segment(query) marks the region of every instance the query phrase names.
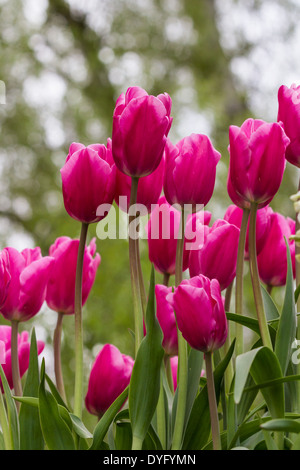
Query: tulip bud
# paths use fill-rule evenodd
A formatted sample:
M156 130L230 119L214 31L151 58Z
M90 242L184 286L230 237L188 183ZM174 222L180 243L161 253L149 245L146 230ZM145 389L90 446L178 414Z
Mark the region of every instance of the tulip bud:
M139 87L129 87L125 95L121 94L116 103L113 115L112 146L113 157L117 167L122 173L132 177L143 177L151 174L158 166L162 158L167 136L172 122L170 115L171 107L171 99L167 93L161 94L156 97L148 94L146 91Z
M217 220L211 228L205 226L204 239L204 244L197 250L190 251L189 264L189 268L191 277L201 274L211 279L217 279L222 290L228 287L235 277L239 234L240 231L238 227L224 220Z
M100 418L115 400L124 390L129 384L134 362L131 357L120 353L120 351L113 345L106 343L98 354L92 367L90 374L87 394L85 398L86 407L89 413L96 415Z
M257 211L256 226L256 246L257 256L263 248L267 238L270 226L270 216L273 211L269 206L265 206ZM242 209L234 205L230 205L227 209L224 216L224 220L236 226L240 229L242 220L243 213ZM248 260L249 258L249 221L247 231L245 245L245 259Z
M69 215L76 220L83 223L92 223L100 221L104 216L102 212L97 212L98 207L103 204L111 205L115 196L116 171L111 152L111 139L107 140L107 148L102 144L95 144L85 147L81 144L75 143L71 144L65 164L61 169L62 187L65 208Z
M172 307L166 298L168 294L172 292L172 287L167 287L163 285L156 285L155 288L156 304L157 308L156 312L158 321L163 333L163 340L162 345L167 355L173 356L178 354L178 341L177 326L175 317L174 312Z
M259 274L262 281L269 286L282 286L286 284L287 264L287 253L285 237L288 241L291 254L293 273L295 278L295 242L288 238L295 233L295 222L288 217L286 219L283 215L273 212L270 217L270 226L267 238L264 246L257 258Z
M54 259L48 256L42 257L40 248L26 249L19 253L16 249L9 247L4 249L6 252L9 265L9 270L11 278L5 302L0 310L5 319L12 321L27 321L39 312L45 299L47 285L53 266Z
M11 326L5 325L0 325L0 347L2 343L3 352L3 359L0 363L2 363L2 367L6 377L9 385L12 390L13 388L12 370L11 361ZM29 366L30 347L29 336L28 331L24 331L20 334L18 334L18 355L20 375L22 377L27 370ZM39 356L44 349L44 342L37 340L37 350ZM0 380L0 388L2 388L1 379Z
M74 314L75 284L76 268L79 240L66 237L58 237L49 250L49 255L54 258L53 269L49 278L47 287L46 302L51 309L60 313L67 314ZM89 245L85 246L85 251L83 263L82 288L82 305L85 304L94 282L97 270L101 260L100 255L96 251L96 246L95 239L92 239Z
M164 182L164 192L167 200L171 205L176 204L182 207L188 204L196 206L199 205L206 205L211 198L214 189L216 174L216 168L221 156L213 147L210 140L207 136L200 134L193 134L184 138L174 146L168 139L165 149L166 161L166 166Z
M286 162L285 157L285 153L289 140L282 127L279 123L267 123L261 120L247 119L240 128L236 126L230 126L229 131L229 138L230 166L229 171L231 183L235 192L248 203L254 203L262 205L267 205L275 195L279 188L282 180Z
M205 353L214 351L221 347L225 342L228 330L227 321L219 283L216 279L209 280L206 276L200 275L187 280L183 280L175 289L174 293L169 294L167 299L174 308L178 326L183 336L192 348L199 350Z
M283 123L284 129L286 134L289 138L290 142L286 150L286 159L292 164L300 168L300 87L293 84L289 87L282 85L278 91L278 115L277 120Z

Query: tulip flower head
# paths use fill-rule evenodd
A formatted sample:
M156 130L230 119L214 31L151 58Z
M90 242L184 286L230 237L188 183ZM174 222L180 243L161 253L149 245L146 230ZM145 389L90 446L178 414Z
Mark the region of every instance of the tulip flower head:
M256 244L257 256L265 245L269 230L270 226L270 216L273 212L270 206L265 206L257 211L256 226ZM224 220L236 226L240 229L242 220L243 212L241 208L234 205L230 205L227 209L224 215ZM249 221L248 226L246 237L245 246L245 259L248 260L249 258Z
M49 255L54 258L53 269L48 282L47 289L46 302L50 308L60 313L67 314L74 314L75 285L76 269L79 240L63 236L56 239L55 243L49 248ZM84 305L93 286L97 270L101 260L100 256L96 251L95 237L90 241L90 244L85 247L85 251L83 263L82 288L82 305Z
M13 388L12 370L11 361L11 326L5 325L0 325L0 350L2 345L2 350L3 356L2 367L7 379L9 385L12 390ZM18 334L18 356L19 362L20 376L22 377L27 370L29 365L30 348L29 335L27 331L23 331L22 333ZM37 347L38 355L40 355L44 349L45 343L39 340L37 342ZM0 386L1 384L1 378L0 380Z
M107 139L107 147L102 144L93 144L86 147L79 143L72 143L65 163L61 170L62 188L65 208L69 215L76 220L83 223L94 223L100 221L106 215L113 201L115 195L116 173L116 169L112 158L111 147L111 140ZM107 211L98 211L99 206L107 205Z
M300 168L300 87L293 84L289 87L282 85L278 91L278 113L277 120L283 123L284 129L286 134L289 138L290 142L286 150L286 159L292 164Z
M209 138L202 134L193 134L182 139L174 146L168 138L165 149L166 161L166 167L164 181L164 193L169 204L173 205L177 204L182 207L185 205L206 205L211 198L214 189L216 174L216 167L222 155L215 150Z
M176 319L174 314L174 310L166 298L168 294L172 292L172 287L167 287L163 285L155 285L156 307L156 312L158 321L163 333L163 340L162 344L166 355L173 356L178 354L178 339Z
M204 238L204 242L198 250L194 250L190 252L189 263L189 269L191 277L201 274L211 279L217 279L222 290L228 287L235 277L239 234L240 230L237 226L224 220L217 220L212 227L205 227Z
M87 393L85 399L86 408L90 413L101 417L113 402L124 390L129 384L134 363L133 359L129 356L123 354L113 345L106 343L98 354L92 367L90 374Z
M9 272L11 277L7 293L6 299L0 310L4 318L10 321L27 321L39 312L46 297L46 289L53 265L54 259L49 256L42 257L40 247L32 249L26 249L20 252L13 247L8 247L4 249L7 254L7 258L9 265Z
M267 123L261 120L247 119L240 127L234 126L230 126L229 131L229 138L230 166L229 170L230 184L239 197L247 203L257 203L261 207L270 203L280 187L286 163L285 154L289 141L280 123Z
M264 246L257 259L259 274L262 281L268 286L282 286L286 284L287 266L287 252L285 238L288 241L291 255L293 272L295 278L295 242L289 239L290 236L295 234L295 221L278 213L275 212L271 214L271 220L269 232Z
M117 167L122 173L132 177L143 177L149 175L156 170L162 158L167 136L169 132L172 122L171 111L171 98L167 93L161 94L156 97L148 94L145 90L139 87L130 87L126 92L121 94L116 103L113 115L112 146L113 157Z
M174 293L170 293L167 298L173 307L175 312L178 327L183 336L193 349L199 350L205 353L214 351L221 347L225 342L228 331L227 320L219 283L215 278L211 280L202 275L188 279L184 279L175 289Z
M9 259L8 254L6 250L2 250L0 254L0 310L3 305L4 304L8 294L8 290L11 278L11 276L9 270Z

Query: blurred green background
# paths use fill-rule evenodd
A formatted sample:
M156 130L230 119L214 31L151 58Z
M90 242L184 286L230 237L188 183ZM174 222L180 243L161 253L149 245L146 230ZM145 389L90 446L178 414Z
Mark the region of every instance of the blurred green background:
M222 155L217 171L215 194L206 209L212 211L212 221L222 216L230 202L226 190L228 162L228 127L232 124L239 125L250 116L272 121L277 119L277 91L280 84L300 83L299 32L300 4L298 0L162 0L0 0L0 66L1 94L0 117L1 134L0 157L1 184L0 199L0 227L1 247L9 245L19 249L39 245L45 255L57 236L79 237L80 226L65 213L61 191L60 169L64 163L71 142L76 141L85 144L104 142L111 136L112 115L116 98L130 86L137 85L146 89L150 95L167 91L173 99L172 115L174 119L170 137L174 143L191 132L208 134ZM97 240L97 248L102 258L93 290L84 308L85 390L91 365L102 343L113 343L124 353L133 355L133 343L129 330L133 326L127 240ZM45 356L48 373L52 374L52 338L57 315L46 307L28 324L20 324L20 330L35 326L38 338L46 342ZM72 397L74 376L73 317L65 317L64 322L63 349L63 364L67 393ZM271 204L272 208L292 217L294 213L289 196L296 192L298 173L288 163L281 189ZM141 242L142 264L147 286L150 269L146 241ZM246 288L247 310L252 315L253 307L250 289ZM96 235L96 223L89 229L89 239ZM280 302L282 290L278 289L273 295Z

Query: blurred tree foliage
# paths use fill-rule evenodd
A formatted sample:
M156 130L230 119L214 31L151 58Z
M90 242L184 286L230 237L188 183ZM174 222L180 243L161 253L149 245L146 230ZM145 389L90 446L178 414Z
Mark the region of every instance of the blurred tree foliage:
M0 107L1 142L0 151L1 179L0 206L1 227L0 232L2 247L11 243L19 243L19 237L30 245L39 245L45 255L56 237L63 235L78 237L80 226L65 213L61 191L60 169L64 162L71 142L78 141L83 143L104 142L111 134L112 115L115 101L121 92L133 85L143 86L151 95L166 91L172 96L174 124L169 137L175 142L180 139L187 128L192 132L209 134L215 146L222 154L217 176L216 191L207 209L212 211L213 219L223 216L226 206L230 203L226 191L228 159L228 126L232 124L241 125L244 119L256 115L249 101L248 91L232 68L236 57L251 58L251 54L260 38L256 33L251 40L238 29L236 43L229 49L224 47L222 25L222 0L101 0L97 1L63 0L0 0L0 61L1 79L6 84L6 104ZM97 246L102 258L95 285L84 310L84 321L87 370L99 344L112 341L123 353L132 353L133 344L128 329L132 327L131 297L127 242L123 240L97 240ZM72 316L64 320L63 350L65 379L68 389L73 386L73 325ZM280 195L272 207L294 216L288 197L294 190L293 171L288 168ZM30 323L41 328L50 347L57 315L46 308ZM274 4L288 16L289 26L285 28L282 41L292 33L296 21L295 2L275 0ZM243 3L246 13L259 15L262 8L271 1L231 1L232 8L238 8ZM149 278L149 266L146 241L142 241L142 261L146 282ZM90 226L89 237L96 236L96 226ZM259 79L252 87L259 86Z

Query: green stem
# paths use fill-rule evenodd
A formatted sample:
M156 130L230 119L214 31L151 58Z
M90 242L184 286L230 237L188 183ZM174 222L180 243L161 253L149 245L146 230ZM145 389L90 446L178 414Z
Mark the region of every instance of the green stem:
M54 358L54 369L57 387L58 391L65 402L66 402L66 397L63 378L61 362L61 344L62 328L63 316L64 316L62 312L58 312L56 328L55 328L53 340Z
M231 360L226 369L225 374L225 387L226 393L229 393L230 385L232 381L233 377L234 374L232 361ZM230 312L230 305L233 286L234 281L232 281L232 283L227 287L225 295L225 305L224 303L225 312ZM230 323L228 320L228 332L226 340L224 346L224 350L225 356L228 351L230 346L231 337L230 339Z
M129 257L131 280L133 302L133 306L135 329L135 355L136 355L141 341L143 337L143 320L139 276L138 249L138 239L136 239L136 229L135 220L138 215L129 213ZM135 177L131 177L131 184L130 207L136 204L137 198L138 183L139 179Z
M78 250L77 261L75 285L75 307L74 311L75 317L75 380L74 403L74 414L80 418L81 418L82 414L83 388L83 336L82 313L82 287L83 265L85 247L89 223L82 223Z
M164 390L162 372L161 370L160 391L157 406L157 433L159 438L162 445L162 450L167 450L166 447L167 443L166 428L165 402Z
M213 369L212 362L212 352L206 352L205 355L206 372L207 380L207 388L208 394L211 424L213 447L214 450L222 450L221 444L219 424L217 404L215 390Z
M265 313L263 301L260 284L260 280L259 275L257 262L256 241L256 217L258 206L256 203L252 203L250 211L249 238L249 261L252 284L257 315L260 331L261 336L263 345L268 347L272 350L273 349L269 331Z
M235 313L242 315L243 309L243 284L244 262L245 246L248 223L249 218L250 210L245 208L243 212L242 220L240 230L237 259L236 272L236 279L235 302ZM236 324L236 354L237 356L243 353L244 346L243 335L243 326L237 323Z
M7 415L4 402L3 397L1 390L0 391L0 422L3 435L4 443L6 451L7 450L13 450L13 448L11 436L8 421Z
M170 274L165 272L163 275L163 285L167 287L169 286Z
M172 450L179 450L181 447L184 428L185 421L186 403L187 389L188 369L187 360L188 362L187 344L178 328L178 398L175 422L174 433L173 437ZM180 231L177 242L175 277L175 285L176 287L181 283L182 279L183 253L184 242L185 224L186 220L184 210L182 210L180 222Z
M18 348L18 328L19 322L15 320L11 320L11 358L12 376L13 382L14 392L16 396L22 396L22 389L20 373L19 367ZM20 407L20 403L16 402L17 411Z
M132 450L135 451L140 450L142 449L143 441L143 440L136 436L133 436L132 441Z

